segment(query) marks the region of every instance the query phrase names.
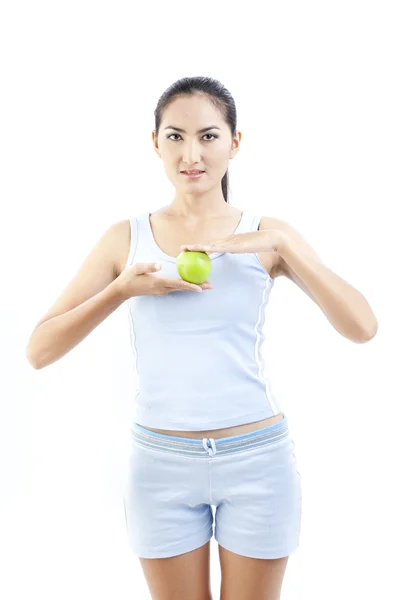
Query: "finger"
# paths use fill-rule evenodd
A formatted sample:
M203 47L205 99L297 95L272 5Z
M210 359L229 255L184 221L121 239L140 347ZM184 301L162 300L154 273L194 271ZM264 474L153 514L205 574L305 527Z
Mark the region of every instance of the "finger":
M170 288L170 291L202 291L201 287L195 284L191 284L183 280L178 279L165 279L164 284L166 288Z
M191 284L188 283L188 284L181 286L179 289L183 290L200 292L203 291L201 285Z
M211 247L206 245L201 245L198 244L194 245L189 245L181 246L181 251L190 251L207 252L211 251Z
M162 268L161 267L160 263L156 263L151 262L147 263L137 263L133 266L135 266L135 271L136 275L144 274L158 271Z
M197 292L201 292L203 291L202 288L198 287L197 288L193 287L194 288L179 288L171 289L168 291L173 292L184 291Z

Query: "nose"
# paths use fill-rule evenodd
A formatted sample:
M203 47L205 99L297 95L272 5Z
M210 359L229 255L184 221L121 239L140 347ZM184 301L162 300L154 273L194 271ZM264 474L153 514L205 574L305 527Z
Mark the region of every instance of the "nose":
M201 162L201 155L199 147L197 141L190 141L185 144L183 154L183 163L191 165Z

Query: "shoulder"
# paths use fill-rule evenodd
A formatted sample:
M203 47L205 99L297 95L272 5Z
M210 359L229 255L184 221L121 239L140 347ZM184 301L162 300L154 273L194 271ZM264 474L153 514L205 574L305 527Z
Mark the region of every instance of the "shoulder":
M293 241L298 248L303 251L322 262L320 258L316 252L303 236L298 229L288 222L280 218L268 216L261 216L259 229L275 229L281 232L287 236L287 239ZM283 275L294 281L294 276L293 272L282 256L278 254L277 262L274 270L275 276L279 276Z
M259 229L277 229L286 235L289 239L293 241L296 248L300 251L305 253L321 262L322 261L316 252L297 229L284 220L273 217L262 217L260 223ZM293 270L284 258L279 254L277 254L278 258L273 270L273 277L285 276L288 279L294 283L304 292L317 304L317 302L307 287L304 283Z
M259 228L264 230L269 229L276 229L285 233L290 234L296 233L296 231L292 225L282 219L276 217L268 216L262 216L260 219L260 223Z
M282 274L281 267L281 258L278 253L265 252L259 253L258 257L261 263L272 279L274 279ZM263 216L259 219L258 230L276 229L277 225L276 221L273 217Z
M275 217L267 216L261 216L258 228L260 230L276 229L283 232L285 228L288 224L281 219ZM271 277L274 279L285 274L283 268L283 260L281 256L276 253L272 258L270 253L268 253L270 258L272 261L270 272Z

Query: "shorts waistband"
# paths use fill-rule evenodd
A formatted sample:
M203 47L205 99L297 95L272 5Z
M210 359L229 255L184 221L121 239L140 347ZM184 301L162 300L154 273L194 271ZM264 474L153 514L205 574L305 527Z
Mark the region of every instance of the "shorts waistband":
M289 436L288 421L286 416L284 415L282 420L267 427L251 432L219 439L209 438L198 439L166 435L151 431L141 426L137 423L133 423L131 429L132 441L140 446L178 455L192 457L202 457L231 454L254 448L265 446L279 441Z

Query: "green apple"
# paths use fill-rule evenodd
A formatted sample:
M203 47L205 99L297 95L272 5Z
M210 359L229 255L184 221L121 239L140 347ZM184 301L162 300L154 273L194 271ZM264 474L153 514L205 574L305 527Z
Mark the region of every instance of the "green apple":
M206 252L190 251L184 251L179 254L176 260L177 269L180 276L185 281L199 285L206 281L211 271L211 260Z

